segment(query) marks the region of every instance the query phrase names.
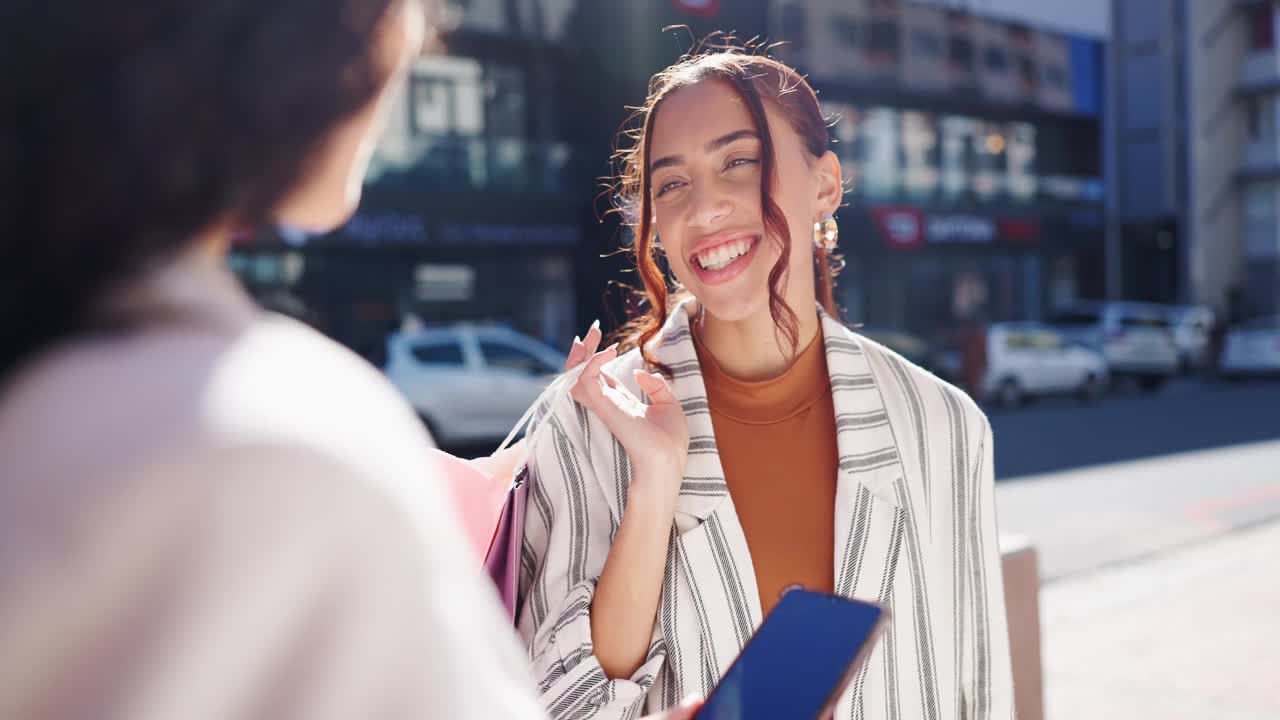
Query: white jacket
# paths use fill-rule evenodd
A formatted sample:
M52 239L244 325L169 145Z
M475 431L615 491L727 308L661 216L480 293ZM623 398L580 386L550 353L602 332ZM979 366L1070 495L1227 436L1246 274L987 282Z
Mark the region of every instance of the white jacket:
M893 614L885 633L837 707L836 718L984 720L1013 718L1013 690L994 508L991 428L982 412L961 392L823 314L822 325L835 408L840 464L835 511L835 581L838 594L882 602ZM631 467L625 451L598 418L566 398L545 412L531 452L532 483L523 556L522 607L517 625L529 649L542 701L552 719L633 718L671 705L689 693L708 694L762 620L751 557L725 481L686 310L675 309L657 340L656 357L674 371L673 390L685 409L690 429L689 459L678 502L658 616L646 662L628 679L608 680L593 653L589 618L593 593L624 510ZM636 350L618 359L610 370L636 393L631 370L642 366L640 354Z
M429 438L407 404L375 369L306 326L259 312L223 268L186 259L140 285L130 304L158 318L154 327L120 337L82 338L50 351L0 389L0 718L100 718L104 720L290 720L438 718L477 720L542 717L517 643L457 523L445 488L428 459Z

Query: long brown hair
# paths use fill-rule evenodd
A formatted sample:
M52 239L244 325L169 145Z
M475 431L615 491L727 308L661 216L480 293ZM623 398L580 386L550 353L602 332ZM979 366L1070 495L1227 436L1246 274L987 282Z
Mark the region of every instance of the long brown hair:
M764 105L766 97L785 116L813 158L823 157L829 145L828 125L822 115L815 91L797 71L774 59L746 48L729 46L694 52L652 77L644 105L634 109L629 128L618 136L631 142L614 155L621 172L614 187L614 201L633 234L632 251L643 289L641 301L631 321L620 330L619 339L624 350L639 346L646 362L669 375L669 370L653 357L648 343L659 332L676 300L659 265L652 224L651 181L648 170L654 118L661 103L672 92L708 80L721 80L733 87L750 113L761 142L761 203L766 235L779 245L782 253L769 274L769 309L778 331L795 353L799 344L799 321L794 311L786 305L780 288L788 269L792 239L784 215L771 196L776 183L775 150ZM842 261L820 247L815 253L815 292L825 311L838 319L839 311L834 298L835 275Z

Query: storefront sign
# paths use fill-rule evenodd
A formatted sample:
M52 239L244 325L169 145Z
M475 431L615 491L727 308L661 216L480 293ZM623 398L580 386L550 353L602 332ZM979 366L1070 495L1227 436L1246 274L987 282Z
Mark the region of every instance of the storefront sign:
M996 229L993 221L985 217L960 215L945 215L943 216L933 216L928 219L927 237L930 243L941 244L983 244L992 242L996 236Z
M1003 240L1019 243L1034 243L1039 241L1040 235L1040 224L1037 218L1008 218L997 221L998 236Z
M422 218L411 214L391 212L359 212L342 229L337 235L361 245L419 245L427 242L427 231L425 223Z
M897 250L917 250L928 245L986 245L1001 241L1024 244L1038 242L1040 237L1040 224L1037 218L1007 218L995 219L978 215L956 214L927 214L921 209L910 207L882 207L871 208L871 215L884 242L891 248Z
M440 224L437 235L441 244L458 245L575 245L579 242L580 230L577 226L557 224L540 225L492 224L457 224Z
M878 207L872 209L873 218L882 236L891 248L902 250L911 250L921 248L925 243L924 225L924 214L919 210L912 208Z

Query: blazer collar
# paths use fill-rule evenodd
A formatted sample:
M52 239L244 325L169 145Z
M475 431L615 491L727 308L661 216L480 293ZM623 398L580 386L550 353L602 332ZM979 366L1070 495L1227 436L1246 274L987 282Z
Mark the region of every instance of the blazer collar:
M893 484L902 475L897 448L889 423L879 381L868 360L863 339L819 308L835 411L839 460L837 504L852 498L858 487L865 487L873 496L895 507L900 504ZM677 305L651 347L655 358L673 370L672 391L683 407L689 423L688 461L676 511L702 521L730 497L715 438L706 389L693 341L689 313L695 301L690 298Z

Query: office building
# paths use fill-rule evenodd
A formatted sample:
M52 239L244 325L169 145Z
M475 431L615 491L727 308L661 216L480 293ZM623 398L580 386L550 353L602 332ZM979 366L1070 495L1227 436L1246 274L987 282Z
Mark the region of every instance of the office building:
M1278 15L1275 0L1126 0L1114 3L1110 62L1112 109L1109 161L1116 180L1112 187L1113 235L1118 272L1112 283L1117 294L1145 299L1206 304L1237 318L1280 312L1280 152L1277 143L1277 109L1280 105L1280 54L1276 46Z

